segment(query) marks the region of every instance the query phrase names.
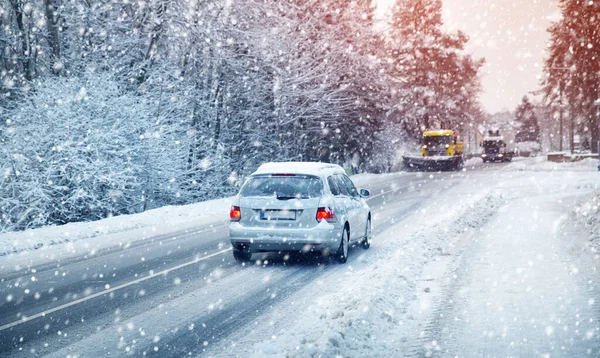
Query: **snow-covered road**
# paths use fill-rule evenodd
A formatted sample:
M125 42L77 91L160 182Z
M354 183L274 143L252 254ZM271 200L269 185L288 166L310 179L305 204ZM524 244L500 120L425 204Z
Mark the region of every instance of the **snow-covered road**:
M463 237L446 270L438 270L436 280L441 284L425 320L418 323L422 336L416 345L425 347L425 353L439 356L484 357L512 356L517 357L575 357L600 355L600 307L597 302L600 295L599 257L596 250L590 243L583 226L573 215L574 208L580 200L589 197L589 189L598 187L599 173L590 178L584 173L562 172L499 173L502 185L496 185L496 191L502 194L503 202L493 217L470 234Z
M538 356L560 356L579 357L599 354L599 310L595 300L599 298L597 269L598 262L572 253L580 253L572 240L581 237L567 215L569 208L559 201L566 198L559 193L525 195L516 200L509 200L490 221L481 227L464 250L459 268L451 274L458 276L448 286L435 310L437 317L430 330L431 338L438 343L431 349L438 349L446 355L465 357L510 356L531 357Z
M35 251L1 258L0 317L0 355L101 356L146 355L167 356L310 356L379 357L402 356L568 356L600 356L600 279L597 268L600 260L587 231L573 213L578 204L600 189L600 174L585 166L555 168L533 162L478 166L461 173L398 173L386 175L361 175L353 178L358 185L369 189L376 195L369 201L374 213L375 240L371 250L353 249L346 265L333 264L319 258L295 257L286 261L274 255L259 256L256 266L242 267L236 264L228 250L226 227L219 220L188 228L188 232L164 233L149 240L131 241L127 245L103 247L91 254L64 257L60 244L41 252L36 263ZM37 264L9 270L19 256Z

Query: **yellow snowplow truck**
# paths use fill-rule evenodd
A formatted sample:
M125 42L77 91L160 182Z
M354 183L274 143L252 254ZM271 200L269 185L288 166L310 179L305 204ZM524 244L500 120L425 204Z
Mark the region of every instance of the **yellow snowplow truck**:
M464 143L459 141L453 130L428 130L423 133L421 149L421 156L403 156L404 169L411 171L429 171L452 170L458 170L462 169L464 162Z

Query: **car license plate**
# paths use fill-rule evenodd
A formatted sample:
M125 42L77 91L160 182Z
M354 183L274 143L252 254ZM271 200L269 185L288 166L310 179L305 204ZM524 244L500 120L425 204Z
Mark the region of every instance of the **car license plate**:
M263 210L260 212L260 216L261 220L295 220L296 218L296 211L294 210Z

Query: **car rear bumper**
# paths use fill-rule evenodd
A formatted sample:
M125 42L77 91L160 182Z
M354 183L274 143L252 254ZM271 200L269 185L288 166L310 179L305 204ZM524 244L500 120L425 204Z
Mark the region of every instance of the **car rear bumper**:
M234 248L249 250L252 252L292 251L305 252L311 252L336 251L339 245L342 230L335 225L323 222L314 227L302 229L303 228L275 228L253 227L244 226L238 223L230 223L230 241Z

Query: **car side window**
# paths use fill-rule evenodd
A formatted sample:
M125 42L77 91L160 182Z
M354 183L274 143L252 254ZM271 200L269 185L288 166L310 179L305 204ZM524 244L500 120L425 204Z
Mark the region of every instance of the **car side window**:
M335 180L334 176L329 176L327 180L328 180L328 184L330 188L331 193L335 196L339 196L340 194L340 190L338 186L338 182L339 181Z
M349 196L351 196L351 192L344 180L343 175L339 174L335 174L335 179L337 183L339 189L340 195Z
M353 197L355 197L359 196L359 195L358 191L353 183L350 178L346 175L341 175L342 178L349 192L349 195Z

